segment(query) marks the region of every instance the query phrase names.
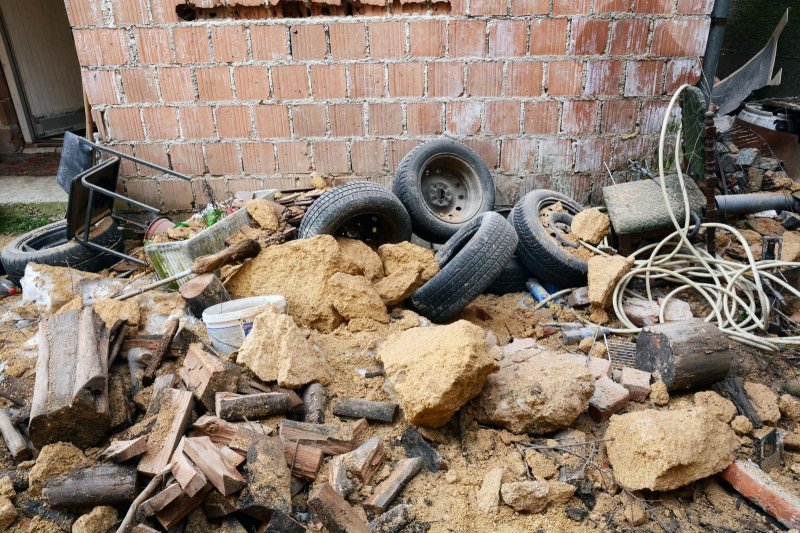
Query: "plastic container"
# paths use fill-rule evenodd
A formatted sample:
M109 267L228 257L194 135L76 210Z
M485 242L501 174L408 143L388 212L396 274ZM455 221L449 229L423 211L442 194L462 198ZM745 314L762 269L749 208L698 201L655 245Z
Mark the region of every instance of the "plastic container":
M193 261L198 257L215 253L225 248L225 241L244 226L250 223L250 218L245 209L240 209L210 227L199 232L191 238L184 241L163 243L153 243L145 245L144 251L157 274L161 280L184 271L191 269ZM187 276L169 286L175 288L194 277Z
M203 311L202 318L213 346L221 353L227 355L239 349L252 328L254 318L267 306L271 306L281 313L285 312L286 300L282 295L268 295L234 300L215 305Z
M18 288L10 281L4 278L0 278L0 300L8 296L14 295L19 293Z

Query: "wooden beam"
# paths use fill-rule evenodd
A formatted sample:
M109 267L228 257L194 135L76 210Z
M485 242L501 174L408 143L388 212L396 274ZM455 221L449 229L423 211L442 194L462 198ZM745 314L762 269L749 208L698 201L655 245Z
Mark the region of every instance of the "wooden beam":
M32 455L32 450L24 436L12 422L7 409L4 409L0 411L0 433L10 453L15 461L22 461L31 459Z
M370 533L369 525L358 515L353 507L327 483L322 483L309 495L308 504L315 516L327 529L331 533Z
M100 456L101 460L109 460L117 463L121 463L143 454L148 450L147 438L143 436L131 440L113 441L109 447L104 450Z
M247 485L244 478L216 447L208 437L195 437L184 439L183 448L184 453L189 457L212 485L222 494L226 496L239 491Z
M364 506L376 513L383 513L403 489L408 482L420 471L422 464L422 459L418 457L400 460L397 464L395 468L389 476L374 489L373 493L365 503Z
M190 346L187 352L180 372L180 376L188 390L192 391L197 399L209 410L213 410L215 406L215 393L236 391L241 374L241 367L228 361L224 361L215 355L205 350L203 344L195 343Z
M138 466L138 472L149 477L153 477L167 465L177 445L184 433L191 417L193 402L194 398L191 392L174 389L169 389L164 392L159 411L153 428L148 437L148 450L143 456Z
M217 416L224 420L230 421L253 420L285 413L289 407L289 401L287 395L280 393L262 393L245 395L223 392L217 392L215 399L215 408Z
M367 421L363 419L351 424L344 425L312 424L284 419L281 423L279 433L284 442L295 442L319 448L327 455L336 455L352 451L357 445L368 426Z
M105 464L96 466L74 469L66 475L48 481L43 488L43 498L49 506L55 508L89 508L102 505L112 505L134 501L136 494L136 470L132 467Z
M398 404L389 402L381 402L350 398L346 398L337 402L332 409L333 414L340 417L359 419L363 418L370 421L389 422L393 422L399 408Z

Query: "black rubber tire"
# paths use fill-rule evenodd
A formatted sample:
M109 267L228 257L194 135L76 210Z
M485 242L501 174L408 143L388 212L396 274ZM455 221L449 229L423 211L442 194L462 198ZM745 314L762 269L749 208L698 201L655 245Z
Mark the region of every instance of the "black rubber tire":
M451 139L439 139L417 146L404 157L396 173L393 183L393 190L408 211L412 221L414 233L422 239L434 243L444 243L460 229L480 214L493 209L495 200L495 186L491 173L480 156L468 147ZM423 198L421 179L426 166L435 158L450 157L470 168L475 174L477 191L475 200L477 204L475 212L468 219L455 223L448 222L441 218L428 206Z
M119 257L106 253L100 253L83 246L73 239L66 240L67 226L66 220L62 220L31 231L11 241L0 254L0 259L9 279L17 284L24 275L26 265L31 262L53 266L69 267L88 272L97 272L120 261ZM90 234L90 242L118 251L124 250L124 240L121 232L113 220L109 216L99 222ZM51 247L41 248L60 241L67 241Z
M370 182L350 182L325 192L313 203L304 216L298 231L299 238L308 238L318 235L324 234L357 238L376 246L383 244L404 242L411 238L412 230L410 217L400 200L386 187ZM376 230L366 235L357 235L349 232L359 220L369 223ZM345 227L349 222L351 227Z
M445 246L447 250L444 255L440 249L436 259L440 262L440 271L412 295L411 302L418 312L435 322L443 322L452 318L492 284L511 258L517 245L517 236L512 226L499 214L492 212L482 214L454 235L451 239L461 245Z
M513 293L527 292L526 283L532 276L518 258L514 255L505 266L496 280L487 288L485 292L490 294L501 295Z
M550 203L561 202L567 212L573 215L583 210L581 205L568 197L555 191L541 189L529 192L515 205L509 218L519 237L519 245L517 249L517 256L526 268L542 282L551 282L561 288L577 287L586 285L587 279L588 264L563 248L542 224L539 215L541 207Z

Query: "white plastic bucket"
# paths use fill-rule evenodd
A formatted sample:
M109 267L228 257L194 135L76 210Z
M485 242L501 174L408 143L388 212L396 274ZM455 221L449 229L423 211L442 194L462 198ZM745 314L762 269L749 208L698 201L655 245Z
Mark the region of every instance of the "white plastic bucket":
M282 295L268 295L234 300L212 306L203 311L202 318L213 345L220 353L227 355L237 350L242 344L252 328L254 318L267 306L271 306L281 313L285 312L286 300Z

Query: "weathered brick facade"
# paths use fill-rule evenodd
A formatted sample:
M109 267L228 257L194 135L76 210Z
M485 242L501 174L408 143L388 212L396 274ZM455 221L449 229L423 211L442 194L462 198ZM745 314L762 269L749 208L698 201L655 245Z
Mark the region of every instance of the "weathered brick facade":
M268 8L263 0L194 0L208 17L216 4L259 6L221 8L218 18L186 22L176 15L177 0L66 0L92 111L103 141L127 152L211 181L215 190L231 192L244 188L301 186L307 184L310 171L339 178L362 177L388 183L401 158L418 143L444 134L457 138L478 151L496 176L499 202L507 204L532 187L551 186L579 196L605 172L605 163L614 168L652 153L668 96L682 81L696 82L708 31L712 0L453 0L449 3L418 4L413 2L352 6L352 15L334 4L314 11L331 13L304 18L279 18L280 6ZM125 169L127 192L169 209L185 209L204 200L200 187L168 179L153 180L151 171L128 164Z

